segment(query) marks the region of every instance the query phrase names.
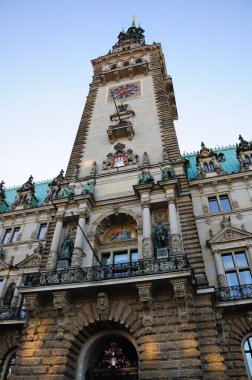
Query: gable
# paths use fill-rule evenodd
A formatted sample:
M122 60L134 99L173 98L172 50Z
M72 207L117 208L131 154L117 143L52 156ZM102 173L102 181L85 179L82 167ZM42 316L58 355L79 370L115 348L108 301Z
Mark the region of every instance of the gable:
M210 239L207 244L215 244L233 241L241 240L252 239L252 234L248 232L234 227L229 226L224 228Z

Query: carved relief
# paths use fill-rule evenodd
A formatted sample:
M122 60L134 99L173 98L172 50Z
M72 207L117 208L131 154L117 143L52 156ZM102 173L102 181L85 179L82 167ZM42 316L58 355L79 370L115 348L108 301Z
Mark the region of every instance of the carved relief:
M174 299L176 300L178 311L178 315L179 321L181 324L183 330L185 330L188 328L189 316L189 311L187 302L188 292L188 288L186 280L182 279L183 280L177 280L171 281L172 285L173 285L174 295Z
M37 293L29 293L31 294L26 294L26 309L28 317L29 322L28 329L29 327L29 331L28 340L32 341L37 339L38 330L37 332L37 330L40 324L40 322L41 302Z
M152 239L150 238L144 238L142 242L143 252L143 258L145 259L154 257L153 256L153 246Z
M105 292L101 292L97 294L96 309L99 321L100 320L104 320L108 319L109 311L109 303L108 294Z
M63 291L64 292L58 291L60 292L54 292L53 295L54 296L53 301L54 305L54 309L57 310L57 335L58 339L62 339L64 334L65 329L68 321L69 316L70 306L69 298L67 292Z
M125 150L125 146L126 145L119 143L114 146L114 148L116 152L114 153L108 153L107 155L107 159L103 161L103 164L102 169L104 170L108 170L108 169L121 167L133 165L138 163L138 155L134 154L132 150L131 149Z
M152 224L155 224L159 222L166 223L168 223L168 213L166 208L162 208L164 209L159 209L152 212Z
M138 290L139 294L139 299L143 308L143 319L142 321L143 325L146 329L147 334L152 332L152 330L153 318L151 305L152 307L152 292L151 294L152 283L144 283L140 284L137 284L136 286Z

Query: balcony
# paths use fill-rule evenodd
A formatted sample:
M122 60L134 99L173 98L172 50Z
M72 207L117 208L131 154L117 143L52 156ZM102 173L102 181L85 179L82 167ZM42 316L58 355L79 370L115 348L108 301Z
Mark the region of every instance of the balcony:
M228 287L222 287L216 290L215 295L216 293L216 298L218 302L222 302L240 300L251 299L252 301L252 284L248 284L244 285L240 285Z
M152 258L129 263L125 263L113 265L96 266L85 268L76 268L33 273L24 275L23 280L24 287L43 287L55 285L61 285L98 282L108 280L112 281L117 279L116 283L121 279L145 277L158 275L158 277L163 274L170 274L183 271L190 271L189 265L185 255L176 255L178 256L173 256L163 259L158 259Z
M0 312L0 323L3 321L9 321L10 324L11 322L12 321L24 321L26 317L26 312L20 307L4 307L6 308L1 307Z

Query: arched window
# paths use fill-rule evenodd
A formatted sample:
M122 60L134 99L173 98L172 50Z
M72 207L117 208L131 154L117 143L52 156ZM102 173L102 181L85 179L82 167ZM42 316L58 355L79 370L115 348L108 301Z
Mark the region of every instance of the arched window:
M15 365L16 355L16 351L13 351L7 356L6 361L4 365L3 372L3 380L7 380L11 375L13 371L14 363Z
M244 340L242 350L243 348L243 354L245 359L247 371L249 375L250 380L252 376L252 336L250 335Z
M129 62L127 61L126 60L123 64L124 67L129 66Z
M208 163L204 162L204 170L205 172L209 172L209 168Z
M111 70L115 70L117 67L117 65L112 65L111 68Z
M142 59L140 58L139 57L136 61L136 63L142 63Z
M247 164L251 164L251 158L247 155L245 155L245 160Z
M213 162L209 162L209 171L215 171L215 168Z

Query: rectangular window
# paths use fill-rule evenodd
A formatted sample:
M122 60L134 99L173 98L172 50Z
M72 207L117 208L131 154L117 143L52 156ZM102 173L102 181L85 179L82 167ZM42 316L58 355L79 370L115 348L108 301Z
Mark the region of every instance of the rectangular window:
M20 227L16 227L14 230L11 241L14 242L16 242L18 238L18 236L20 232Z
M126 251L124 252L120 252L114 253L114 264L121 264L128 263L129 259L128 261L128 252Z
M47 223L42 223L39 228L39 230L38 234L37 239L42 239L46 236L45 235L47 228Z
M132 263L138 261L138 252L136 250L132 250L131 253L131 260L130 260Z
M231 211L231 206L228 195L220 195L219 197L222 211L226 211L225 212Z
M7 228L5 231L4 236L2 242L4 244L8 244L10 240L12 229L13 228Z
M210 212L213 214L221 212L228 212L232 210L231 205L229 198L227 194L223 194L223 195L209 197L208 200L209 205L210 209Z
M224 268L228 286L234 286L241 285L252 284L252 280L251 269L245 252L230 252L232 253L222 255L222 260Z

